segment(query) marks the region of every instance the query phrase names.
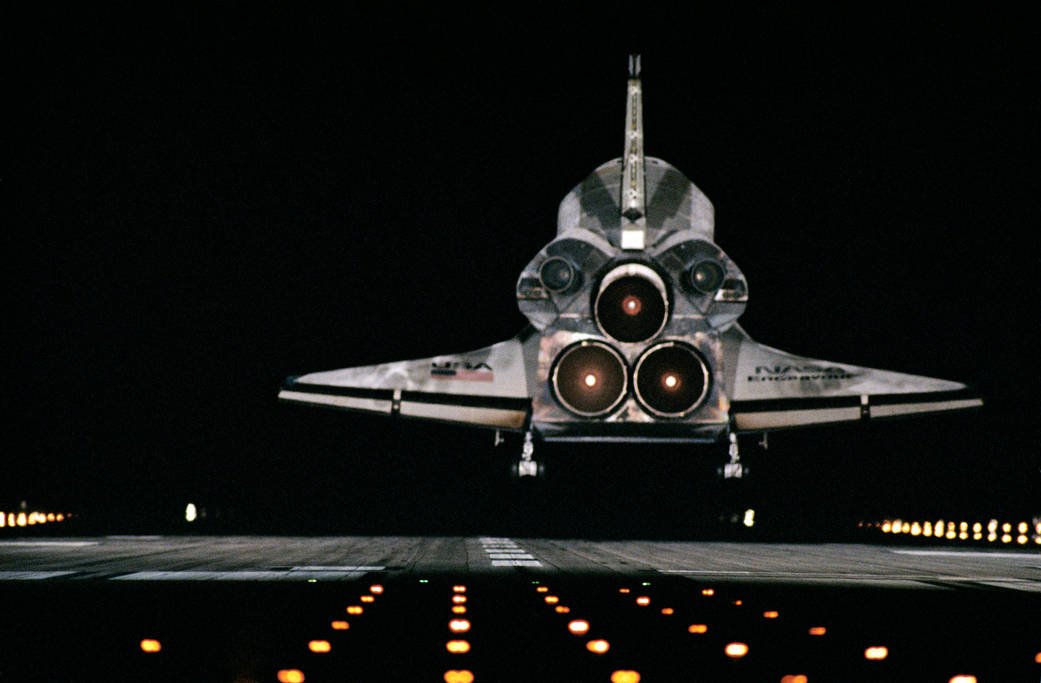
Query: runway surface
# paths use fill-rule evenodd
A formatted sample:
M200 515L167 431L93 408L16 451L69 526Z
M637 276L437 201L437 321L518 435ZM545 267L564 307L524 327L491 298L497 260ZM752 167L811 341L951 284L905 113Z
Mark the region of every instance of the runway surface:
M0 580L66 579L155 580L258 580L355 579L369 572L396 579L441 572L460 576L482 572L505 576L519 567L536 574L628 577L652 573L718 580L916 588L993 587L1041 593L1041 554L1033 552L887 547L852 544L794 545L781 544L558 540L490 537L316 537L105 536L101 537L0 540Z
M404 681L611 681L742 680L795 682L840 680L959 681L1041 680L1041 555L1035 552L845 544L801 545L756 543L563 540L507 537L396 537L106 536L67 538L28 537L0 540L0 595L6 610L0 639L9 653L0 662L0 680Z

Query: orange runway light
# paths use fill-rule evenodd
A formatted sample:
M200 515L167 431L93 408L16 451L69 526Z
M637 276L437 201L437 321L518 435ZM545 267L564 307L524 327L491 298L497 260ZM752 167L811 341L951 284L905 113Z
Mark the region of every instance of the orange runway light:
M626 594L630 593L630 589L628 588L620 588L619 591L621 593Z
M469 652L471 648L470 643L465 640L451 640L446 643L446 650L451 653L457 654L461 654Z
M888 651L887 647L881 646L873 646L865 649L864 656L866 659L874 661L880 661L886 659L888 655Z
M611 683L639 683L641 677L639 673L633 670L616 670L611 675Z
M770 610L772 611L767 611L763 613L763 617L767 619L777 619L779 616L779 612Z
M331 622L331 628L334 630L349 630L349 623L346 621L339 620Z
M555 609L557 613L565 614L570 612L570 608L566 606L561 605L557 605Z
M727 656L733 659L741 658L747 655L749 649L747 644L739 642L733 642L726 645L724 651Z
M544 599L547 604L555 604L559 602L559 597L552 595L547 595Z
M444 677L445 683L474 683L474 676L472 672L468 670L450 670L445 672Z
M1036 664L1037 663L1041 664L1041 652L1038 652L1035 656L1034 660Z
M545 593L549 591L549 588L545 586L537 586L536 591L540 593Z
M647 596L641 596L636 599L636 603L642 606L646 606L650 604L650 598Z
M804 675L786 675L781 678L780 683L808 683L808 678Z
M277 678L280 683L304 683L305 679L303 672L295 669L289 670L279 670L277 674Z
M736 600L731 603L735 606L742 606L743 604L743 600L742 600L738 599L740 600Z
M376 584L369 587L370 593L377 594L381 594L384 592L384 588L382 585Z
M453 592L458 593L463 593L467 590L465 585L454 585L453 588Z
M957 675L949 679L949 683L977 683L977 677L970 675Z
M451 609L452 612L456 614L465 614L467 610L466 606L460 605L454 605Z
M715 593L714 589L710 588L706 588L701 591L702 595L705 596L713 596Z
M374 596L370 595L364 595L360 597L360 601L364 603L371 603L375 600Z
M609 650L610 646L607 640L600 639L589 641L586 645L587 650L596 654L604 654Z
M161 651L161 644L158 640L152 639L145 639L140 642L140 649L146 653L157 653Z
M568 628L571 633L577 635L583 635L588 632L590 625L586 620L573 620L568 624Z
M331 645L328 641L322 640L313 640L308 643L308 648L311 652L318 653L328 653L331 649Z
M688 628L688 632L694 634L700 634L707 633L708 629L707 625L703 624L691 624Z
M811 627L809 630L809 635L814 636L821 636L825 635L827 631L826 627L820 626L815 627Z
M466 596L457 594L452 596L452 602L456 604L462 604L467 602Z
M364 609L360 606L353 605L346 608L346 612L353 615L362 614Z
M670 615L674 614L674 609L670 607L666 607L661 610L661 614L666 615Z
M454 619L449 622L449 629L454 633L460 633L468 631L471 627L470 621L464 619Z
M56 515L56 520L57 522L61 522L64 521L64 517L65 518L63 514L60 513Z

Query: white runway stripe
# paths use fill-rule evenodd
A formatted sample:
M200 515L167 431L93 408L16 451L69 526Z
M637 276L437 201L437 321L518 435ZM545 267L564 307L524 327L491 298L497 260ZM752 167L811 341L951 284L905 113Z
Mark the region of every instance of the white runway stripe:
M1036 553L1023 552L1019 553L1007 553L972 551L955 551L933 550L900 550L894 549L889 552L900 554L910 555L929 556L969 557L978 558L1015 558L1027 560L1034 562L1041 560L1041 556Z
M152 571L144 571L113 577L112 580L145 581L304 581L311 579L336 580L349 580L364 576L367 571L304 571L282 570L246 570L214 571L202 570Z
M0 581L9 580L40 580L49 579L74 574L77 572L71 571L0 571Z
M483 537L479 540L493 567L517 566L542 567L542 563L527 551L508 538L496 537Z
M94 546L99 545L100 541L0 541L0 547L77 547Z

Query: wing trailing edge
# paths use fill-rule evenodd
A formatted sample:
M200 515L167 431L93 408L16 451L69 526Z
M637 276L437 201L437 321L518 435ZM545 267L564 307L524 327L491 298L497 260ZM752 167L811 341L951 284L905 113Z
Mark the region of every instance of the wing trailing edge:
M287 379L279 393L279 399L285 402L319 406L343 410L508 430L524 430L530 421L531 405L525 361L527 335L523 333L516 338L482 349L465 353L312 373Z
M758 432L827 424L930 414L979 408L983 405L982 399L966 385L951 381L800 357L755 342L737 324L723 335L729 365L726 379L730 398L730 414L737 432Z

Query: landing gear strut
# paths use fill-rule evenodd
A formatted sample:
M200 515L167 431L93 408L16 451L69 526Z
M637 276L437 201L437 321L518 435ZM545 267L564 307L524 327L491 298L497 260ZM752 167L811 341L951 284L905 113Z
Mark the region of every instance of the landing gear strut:
M545 470L544 465L538 462L533 458L534 450L533 434L529 429L525 434L520 460L514 462L511 468L511 473L515 476L522 478L533 477L543 478L545 475Z
M741 463L738 442L737 434L732 431L729 435L729 462L720 467L718 471L721 477L725 480L746 478L749 473L748 467Z

